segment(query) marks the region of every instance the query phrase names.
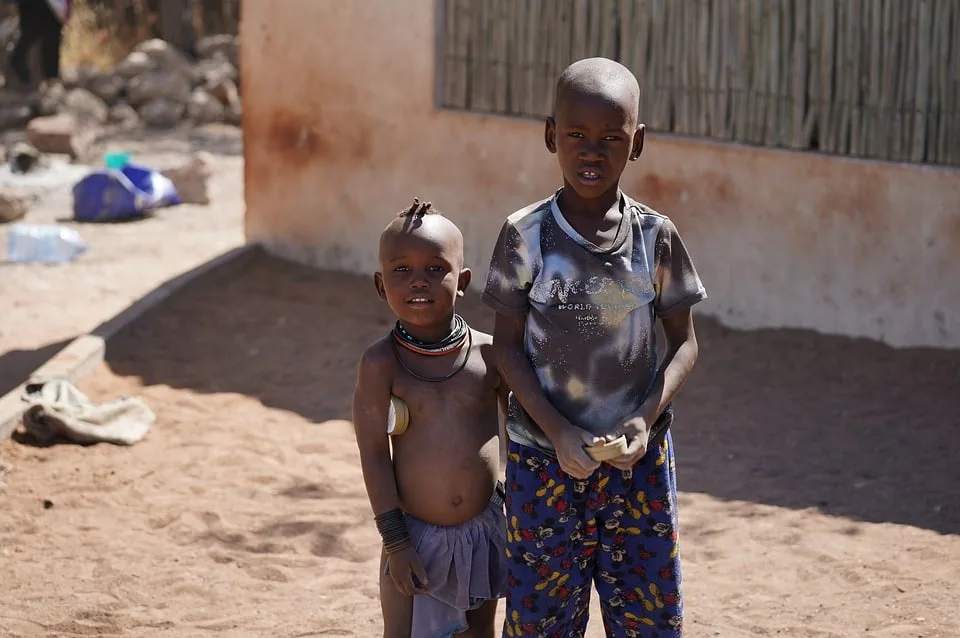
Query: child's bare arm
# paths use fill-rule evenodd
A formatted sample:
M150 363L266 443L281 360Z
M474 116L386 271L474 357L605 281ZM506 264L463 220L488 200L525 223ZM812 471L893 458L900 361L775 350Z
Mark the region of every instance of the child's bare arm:
M499 409L504 416L507 410L510 391L510 387L503 371L499 369L499 361L498 366L499 379L497 388L498 402Z
M667 342L667 352L654 381L654 385L640 413L652 424L672 400L683 384L697 360L699 351L694 328L692 306L706 298L706 292L700 281L688 252L675 225L670 220L664 220L657 238L655 249L657 265L655 271L655 286L658 290L654 305L655 312L660 319Z
M498 420L500 440L500 474L502 479L505 479L506 459L507 450L509 443L508 435L506 431L506 422L510 390L505 376L498 363L497 366L499 376L497 389L498 401Z
M555 446L562 468L576 478L586 478L599 466L586 452L583 446L599 442L598 438L571 424L547 399L542 390L533 368L526 356L523 345L525 326L525 317L497 313L494 334L494 347L501 370L511 390L532 420L536 423Z
M365 352L359 365L353 402L353 417L365 485L373 512L377 515L401 507L390 452L389 439L386 429L389 402L392 389L393 362L376 343Z
M668 346L664 360L659 370L651 392L643 405L644 417L651 426L680 390L693 368L699 356L699 346L696 338L692 310L688 309L668 317L662 317L661 321Z
M353 416L363 475L368 497L375 516L401 509L386 427L392 385L394 358L389 348L381 341L367 350L364 354L359 365L353 403ZM400 592L410 596L423 592L428 583L421 561L411 545L407 544L395 550L385 545L391 580Z
M560 437L564 429L570 425L566 420L549 402L543 393L536 375L525 354L523 345L525 322L524 316L513 316L497 313L494 334L494 348L502 374L523 408L551 440Z
M695 334L692 310L688 309L661 319L668 347L664 360L658 371L651 391L638 413L623 425L622 430L630 441L627 453L622 457L609 461L614 466L624 470L629 469L645 454L649 430L666 407L675 397L693 368L699 354L699 349Z

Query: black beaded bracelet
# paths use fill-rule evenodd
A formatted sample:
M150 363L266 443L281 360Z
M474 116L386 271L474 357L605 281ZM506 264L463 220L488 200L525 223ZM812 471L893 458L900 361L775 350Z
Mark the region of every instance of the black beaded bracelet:
M409 547L412 543L405 524L405 519L403 511L397 508L375 516L375 521L383 542L384 549L389 554Z

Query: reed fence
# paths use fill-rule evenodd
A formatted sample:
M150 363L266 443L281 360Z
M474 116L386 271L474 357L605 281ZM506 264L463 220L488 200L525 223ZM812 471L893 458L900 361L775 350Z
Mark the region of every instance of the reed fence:
M601 55L622 61L641 79L641 117L651 130L758 145L813 150L834 154L921 163L960 165L960 0L443 0L440 13L439 92L442 107L539 118L550 114L555 79L564 66L579 58Z

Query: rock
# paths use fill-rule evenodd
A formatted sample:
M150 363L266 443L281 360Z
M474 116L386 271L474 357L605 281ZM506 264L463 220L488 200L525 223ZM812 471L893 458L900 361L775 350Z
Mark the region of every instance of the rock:
M225 105L218 100L208 92L202 88L198 88L193 91L187 107L187 112L189 119L198 124L203 124L222 121L225 117L226 111Z
M79 119L86 119L99 124L106 123L109 113L109 106L101 99L88 90L81 88L76 88L68 92L63 101L63 109L67 112L75 114Z
M35 200L34 196L29 193L17 189L5 188L0 188L0 223L9 223L23 218L28 211L30 204Z
M43 155L31 144L24 142L18 142L8 150L6 159L13 173L26 173L36 167L41 166L45 163Z
M60 79L63 84L71 88L77 87L81 84L80 79L80 67L72 67L70 68L61 68L60 75Z
M60 80L66 89L81 88L85 88L91 78L98 74L97 70L93 67L89 65L79 65L77 67L62 69L60 75Z
M180 72L159 70L159 71L149 72L132 79L127 86L127 94L129 101L133 106L138 107L147 102L159 99L186 104L190 97L192 86L187 77Z
M52 82L41 87L39 91L39 98L37 106L37 115L44 116L53 115L60 111L63 105L67 92L65 85L59 82Z
M110 108L109 121L120 125L125 128L130 127L134 127L140 123L140 117L136 110L128 104L121 102Z
M191 61L180 51L162 39L156 38L142 42L135 47L134 51L144 54L153 61L157 68L167 71L176 71L189 75L191 68Z
M238 75L236 67L229 60L219 55L209 59L200 60L194 67L194 76L197 84L209 87L220 83L227 80L236 82Z
M146 125L153 128L174 128L181 120L185 110L185 105L181 102L171 100L161 97L149 101L141 106L139 112L140 116Z
M238 126L242 124L242 103L239 91L233 81L226 79L208 88L211 94L219 100L226 108L226 114L225 121Z
M88 81L86 87L90 92L109 105L116 103L124 89L127 81L122 77L114 73L106 73L104 74L99 74Z
M189 162L180 166L162 168L161 173L172 181L182 202L196 204L209 204L210 200L208 190L208 180L210 176L213 159L208 153L200 152L194 155Z
M239 55L239 40L237 36L226 34L203 37L196 43L196 49L198 57L203 58L210 58L217 54L221 54L235 66L237 66Z
M96 138L96 129L72 113L60 113L56 115L34 118L27 126L27 140L42 153L59 154L66 154L76 159L85 156Z
M237 126L242 126L243 122L243 112L242 105L239 101L236 103L228 106L225 121L230 124Z
M209 92L223 104L229 106L240 102L240 96L239 91L233 81L229 79L222 79L222 80L211 84L206 87Z
M129 80L141 75L158 69L158 64L149 56L145 53L140 51L133 51L125 58L113 68L113 73L125 80Z
M108 122L131 127L142 123L155 128L170 128L186 117L198 124L221 122L240 123L242 116L240 77L237 65L239 38L232 35L216 35L199 39L196 48L196 60L160 38L142 42L110 71L101 72L87 66L64 70L64 85L53 89L33 106L33 114L50 115L62 112L70 113L79 121ZM3 114L7 107L0 104L0 128L9 119L9 127L23 126L28 118L28 112Z
M29 122L33 115L33 109L28 105L4 105L0 107L0 130L22 129L23 126Z

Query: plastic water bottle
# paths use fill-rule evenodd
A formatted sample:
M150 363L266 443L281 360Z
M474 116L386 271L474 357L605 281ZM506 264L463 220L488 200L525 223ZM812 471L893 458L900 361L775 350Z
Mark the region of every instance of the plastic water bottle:
M78 233L73 229L56 225L41 225L20 223L12 226L9 231L7 241L7 261L19 263L41 263L54 264L71 262L87 250L87 245Z

